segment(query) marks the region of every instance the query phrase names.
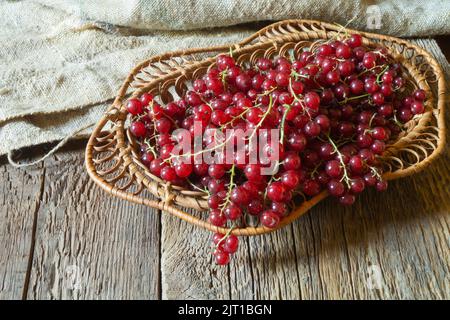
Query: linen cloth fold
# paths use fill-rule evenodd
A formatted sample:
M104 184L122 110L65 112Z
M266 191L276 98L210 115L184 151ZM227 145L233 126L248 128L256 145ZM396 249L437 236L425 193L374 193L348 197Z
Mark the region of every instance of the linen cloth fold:
M237 42L255 32L263 25L248 22L268 21L295 18L316 19L345 25L352 18L348 27L399 36L424 36L450 33L450 1L374 1L323 1L311 0L297 1L281 0L277 1L259 0L116 0L90 1L57 0L21 0L0 2L0 101L0 155L24 147L62 139L88 124L96 121L112 101L118 89L128 73L136 63L156 54L184 48L209 46Z

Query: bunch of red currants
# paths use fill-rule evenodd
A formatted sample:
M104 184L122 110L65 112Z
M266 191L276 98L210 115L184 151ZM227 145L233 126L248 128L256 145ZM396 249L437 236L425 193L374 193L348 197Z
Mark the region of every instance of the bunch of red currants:
M383 179L380 159L388 143L394 140L404 128L405 123L424 112L425 91L416 88L408 89L407 71L390 56L385 48L370 48L363 45L361 35L354 34L338 39L316 41L307 49L290 57L259 58L253 64L248 62L238 65L231 55L219 55L203 77L193 81L191 90L178 100L162 105L149 92L127 101L126 107L131 117L130 131L141 144L141 161L152 174L170 183L194 190L200 190L208 194L209 222L213 225L232 229L246 226L252 216L256 224L274 229L289 212L295 199L306 199L326 190L342 204L351 205L355 200L355 196L369 186L381 191L387 189L387 182ZM226 143L215 140L216 134L208 134L209 130L224 132L229 129L243 129L251 138L262 133L271 143L253 146L250 138L245 139L243 152L234 151L228 164L224 159L223 152ZM238 248L238 238L229 233L213 235L215 262L220 265L227 264ZM203 150L184 154L173 154L174 147L183 140L194 145L195 124L200 124ZM267 164L249 160L250 152L262 152L272 157L274 142L276 146L276 170L270 175L261 174ZM214 153L216 162L203 161L202 155L206 152ZM277 142L269 130L278 129ZM185 129L182 135L178 129Z

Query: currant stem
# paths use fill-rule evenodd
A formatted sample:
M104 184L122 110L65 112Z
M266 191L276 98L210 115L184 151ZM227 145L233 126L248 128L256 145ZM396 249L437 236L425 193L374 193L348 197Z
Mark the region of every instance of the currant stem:
M343 176L341 180L345 180L346 183L349 188L351 187L350 182L351 180L348 175L347 171L346 166L343 160L343 156L341 152L339 150L337 146L334 141L333 141L329 135L327 135L329 141L332 145L334 148L334 153L335 151L338 155L339 163L340 161L343 171Z
M381 76L389 69L389 67L387 64L384 69L377 75L376 82L377 84L381 83L380 78L381 80Z
M193 188L205 193L209 196L210 196L210 192L208 191L206 187L204 188L206 189L202 189L197 186L190 181L190 179L186 178L186 180Z
M370 96L370 95L368 92L367 94L356 96L349 98L345 98L344 100L337 102L341 105L345 104L349 101L359 99Z
M222 242L223 242L230 236L232 232L232 231L237 227L233 225L232 227L228 229L227 233L219 240L215 247L218 248Z
M284 105L286 109L283 115L280 127L281 132L280 135L280 143L283 144L284 144L284 139L285 129L284 131L286 117L291 108L291 106L289 105Z
M235 171L235 165L233 164L229 172L230 172L230 179L228 187L227 195L224 202L220 207L221 207L221 213L231 201L230 199L231 193L235 185L234 181Z
M145 139L144 142L144 143L149 149L154 156L156 158L157 158L157 154L155 150L154 149L154 148L150 143L149 139Z

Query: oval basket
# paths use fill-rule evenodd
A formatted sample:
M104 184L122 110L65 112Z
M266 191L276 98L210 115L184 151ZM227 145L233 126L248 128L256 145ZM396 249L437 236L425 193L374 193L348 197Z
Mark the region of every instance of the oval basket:
M207 195L203 192L188 190L168 184L151 174L147 168L139 160L138 145L128 130L127 113L123 103L130 97L135 97L145 92L151 92L159 102L166 103L184 94L193 80L205 74L208 68L214 65L216 54L231 52L238 63L249 61L254 62L260 57L286 56L300 52L304 48L309 47L314 40L333 38L338 32L357 33L362 34L364 45L370 46L381 45L406 68L410 78L409 84L427 91L426 113L415 117L406 124L406 131L393 143L388 146L383 156L384 178L389 180L406 176L424 169L442 151L445 141L444 107L445 83L443 72L434 58L425 50L404 40L392 37L356 31L323 22L307 20L288 20L270 25L239 43L234 45L192 49L167 53L153 57L141 63L133 69L120 89L114 102L96 126L88 142L85 156L88 173L95 182L110 194L135 203L142 204L170 213L188 222L212 231L224 233L229 232L236 235L254 235L266 233L275 230L261 226L255 227L249 226L231 230L214 226L201 217L183 211L185 207L203 211L207 209ZM327 196L327 191L305 201L288 215L282 219L277 229L289 224Z

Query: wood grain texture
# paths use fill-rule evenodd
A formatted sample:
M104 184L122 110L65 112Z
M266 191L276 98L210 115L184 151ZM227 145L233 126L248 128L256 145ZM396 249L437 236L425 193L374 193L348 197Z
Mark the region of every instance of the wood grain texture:
M449 222L450 202L450 158L448 147L442 156L427 170L415 176L392 182L388 192L380 193L370 190L361 195L353 207L347 208L340 206L332 199L326 200L290 226L271 234L249 238L241 238L240 248L229 267L221 268L211 265L211 235L207 232L193 227L166 214L162 214L162 298L173 299L212 299L374 299L439 299L450 298L449 248L450 244ZM436 56L450 75L448 64L434 40L416 40L418 44L426 48ZM377 284L375 274L380 271L380 288L370 289L368 282Z
M38 212L35 250L27 298L34 299L154 299L159 298L159 214L145 207L133 205L107 195L90 181L83 166L83 153L79 151L61 153L45 162L45 183L41 205Z
M34 238L34 227L35 215L39 209L42 193L44 171L41 166L32 170L25 171L8 166L0 166L0 178L2 183L0 185L0 242L1 246L0 253L0 299L21 299L24 291L24 285L28 281L27 276Z
M228 268L217 267L212 262L209 233L166 214L110 197L90 181L83 166L82 144L76 150L59 152L37 168L22 170L5 165L0 168L3 183L0 187L0 299L129 299L133 298L144 299L331 299L450 299L449 215L450 209L450 152L448 147L442 156L425 171L412 177L392 182L388 192L378 193L367 189L352 207L344 208L331 199L326 200L290 226L267 235L241 239L241 247ZM418 44L435 54L449 75L450 69L434 40L417 40ZM370 289L367 284L371 266L380 269L380 289Z

